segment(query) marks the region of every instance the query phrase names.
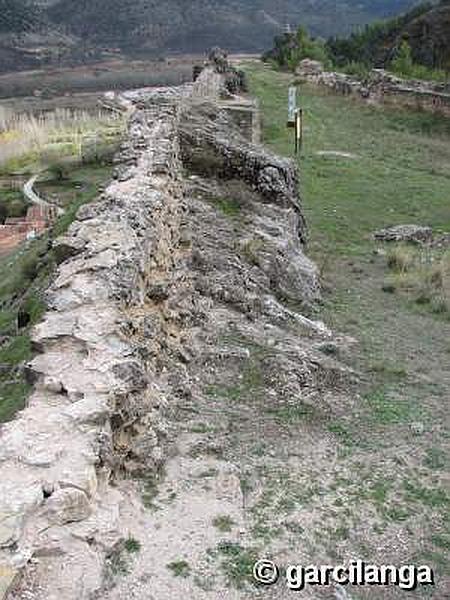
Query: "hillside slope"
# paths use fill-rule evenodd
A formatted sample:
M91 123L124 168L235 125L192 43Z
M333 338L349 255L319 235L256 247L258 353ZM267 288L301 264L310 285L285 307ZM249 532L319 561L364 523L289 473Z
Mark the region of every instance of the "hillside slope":
M386 67L396 55L403 41L407 41L410 47L413 61L431 68L450 70L450 0L442 0L438 3L419 5L408 12L398 17L374 24L345 38L334 38L329 40L327 44L334 62L339 66L352 61L363 62L370 66Z
M431 66L450 70L450 2L447 0L439 6L432 9L427 13L412 21L405 28L401 35L407 38L411 46L413 53L413 57L417 62Z
M357 26L375 19L396 14L414 4L415 0L284 0L274 3L267 0L194 0L187 2L180 0L168 0L163 3L149 0L0 0L0 7L8 5L8 11L0 10L0 69L5 70L10 66L4 64L3 55L16 53L17 68L25 66L33 59L37 64L53 63L66 59L99 58L111 49L130 55L167 52L202 52L212 45L222 45L234 51L261 51L268 48L275 33L283 29L286 23L297 25L301 22L311 30L312 34L324 36L347 33ZM27 5L32 19L24 19L22 14L28 15ZM30 20L34 32L38 37L30 35ZM49 33L53 39L46 39Z

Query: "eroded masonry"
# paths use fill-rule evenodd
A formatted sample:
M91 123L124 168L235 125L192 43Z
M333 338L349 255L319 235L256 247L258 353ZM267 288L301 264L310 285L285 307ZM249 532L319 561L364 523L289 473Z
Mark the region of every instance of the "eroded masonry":
M32 336L36 354L28 369L35 386L25 411L0 431L0 599L79 600L90 598L147 598L144 581L142 593L111 582L110 562L130 536L138 537L153 560L157 600L173 597L180 580L163 581L169 539L164 523L147 535L142 524L141 482L156 482L162 470L180 487L168 523L177 520L178 533L171 531L173 545L183 533L183 523L193 515L199 497L186 482L192 469L209 469L214 482L199 502L204 515L214 506L226 506L245 530L245 502L234 457L240 449L225 448L231 417L213 401L226 389L231 399L235 389L250 415L256 402L289 407L300 394L312 400L346 374L334 360L317 350L331 335L324 326L304 316L320 295L316 268L302 252L306 234L295 165L254 144L257 110L250 101L226 97L223 74L208 66L193 85L123 94L119 101L130 110L127 140L118 156L115 178L97 201L82 208L67 235L56 242L60 265L47 295L48 310ZM194 435L204 414L218 426L210 437L200 440ZM221 597L204 591L186 588L187 597ZM164 566L156 566L159 554Z

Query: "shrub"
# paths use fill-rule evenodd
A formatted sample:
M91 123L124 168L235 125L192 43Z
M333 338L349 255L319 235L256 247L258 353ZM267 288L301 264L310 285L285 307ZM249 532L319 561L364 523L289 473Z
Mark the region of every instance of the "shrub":
M443 254L433 250L416 249L410 246L401 245L394 248L388 253L387 260L389 268L394 272L387 283L382 287L386 291L395 291L395 289L402 289L410 294L417 305L428 306L433 313L445 315L450 313L450 250Z
M129 553L138 553L141 549L141 542L136 539L132 537L130 537L125 540L125 550Z
M59 162L54 162L48 165L46 169L52 178L54 180L59 182L64 181L69 179L69 166L62 161L57 161Z
M39 270L39 258L35 256L31 256L25 260L22 265L21 270L23 276L27 281L32 282L38 276Z
M390 67L392 71L402 77L413 79L432 80L443 81L448 78L448 74L441 70L433 69L420 64L414 63L411 48L407 41L403 40L399 48L395 57L391 62Z
M275 38L274 43L274 48L263 56L264 62L270 62L274 61L279 67L294 70L303 59L307 58L321 62L327 67L331 65L330 57L324 42L318 39L311 38L305 28L300 26L295 33L286 33Z
M413 63L411 47L406 40L403 40L395 58L391 63L392 70L395 72L404 74L409 76L412 71L413 67Z
M368 78L370 72L370 68L366 63L355 61L350 61L344 65L341 69L343 72L353 76L360 80L364 80Z
M92 144L82 150L82 154L81 159L83 164L97 164L104 165L111 164L118 149L118 143L102 143L98 144Z
M22 199L17 198L9 202L7 209L7 217L21 217L25 215L27 210L27 203Z
M392 249L388 252L387 259L388 267L392 270L402 273L409 271L414 265L416 256L415 251L411 247L404 245L400 245Z
M167 568L171 571L175 577L179 577L186 578L190 575L191 568L188 562L184 560L177 560L167 564Z

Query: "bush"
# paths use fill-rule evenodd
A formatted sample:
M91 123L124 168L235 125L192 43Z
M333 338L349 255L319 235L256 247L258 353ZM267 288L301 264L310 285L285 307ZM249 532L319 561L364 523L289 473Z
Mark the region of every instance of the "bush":
M390 251L387 257L388 266L394 273L385 284L384 291L392 291L387 287L391 286L393 291L397 289L406 291L416 304L427 307L434 313L444 315L450 314L450 251L441 255L437 252L432 250L416 249L409 246L400 245Z
M26 260L22 263L21 271L23 276L27 281L32 282L38 276L39 270L39 259L35 256L31 256Z
M395 58L391 63L391 67L393 71L397 73L401 73L405 75L410 75L412 71L413 67L413 63L411 47L406 40L403 40Z
M59 182L69 180L69 166L62 161L60 161L49 164L46 169L52 178L54 180Z
M355 77L359 80L364 80L368 78L370 73L370 68L366 63L355 61L351 61L345 64L340 70L347 74Z
M263 56L264 62L275 62L279 67L288 69L294 71L301 61L307 58L319 61L327 67L331 65L330 57L324 42L318 39L311 38L305 28L300 26L295 33L286 33L275 38L274 44L274 48Z
M16 218L21 217L25 215L27 211L27 204L24 200L18 199L13 199L9 204L7 208L7 217L11 217Z
M388 252L387 259L388 267L392 270L402 273L409 271L413 267L415 263L415 254L414 249L405 245L401 245L392 249Z
M423 65L414 63L411 48L407 41L403 40L395 58L391 62L390 67L392 71L401 77L412 79L444 81L448 78L448 74L443 71L429 68Z
M90 145L89 147L83 148L81 160L83 165L94 164L98 164L103 165L112 164L115 155L118 149L119 143L103 143L101 144Z

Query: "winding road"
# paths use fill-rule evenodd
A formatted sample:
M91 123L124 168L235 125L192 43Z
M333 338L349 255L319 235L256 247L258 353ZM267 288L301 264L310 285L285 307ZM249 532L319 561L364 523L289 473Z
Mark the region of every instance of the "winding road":
M27 199L32 203L36 205L43 206L56 209L56 215L60 216L64 214L64 210L60 207L54 204L48 202L42 198L36 193L34 189L34 185L38 179L41 173L39 173L34 175L24 184L23 189L23 193L26 199Z

